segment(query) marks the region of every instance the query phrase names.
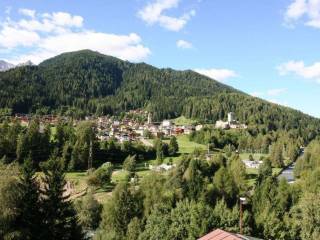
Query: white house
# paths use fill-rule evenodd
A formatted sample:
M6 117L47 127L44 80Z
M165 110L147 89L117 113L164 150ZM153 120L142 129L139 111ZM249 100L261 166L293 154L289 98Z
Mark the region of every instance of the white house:
M253 161L247 160L243 160L241 161L245 164L246 168L258 169L263 162L264 161Z
M171 127L172 125L172 121L170 120L163 120L162 125L162 127Z

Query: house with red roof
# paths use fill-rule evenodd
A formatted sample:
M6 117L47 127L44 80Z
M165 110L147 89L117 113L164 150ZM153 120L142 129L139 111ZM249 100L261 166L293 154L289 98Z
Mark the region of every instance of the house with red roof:
M200 238L197 240L260 240L257 238L245 236L238 234L231 233L220 229L217 229Z

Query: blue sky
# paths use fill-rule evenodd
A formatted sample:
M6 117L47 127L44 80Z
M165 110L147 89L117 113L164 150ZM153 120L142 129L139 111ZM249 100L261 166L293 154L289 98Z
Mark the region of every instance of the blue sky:
M72 51L87 48L135 62L143 61L159 67L169 67L177 69L192 69L216 79L250 94L284 105L292 107L314 116L320 117L320 109L317 104L320 99L320 0L204 0L81 0L40 0L0 0L0 58L15 63L31 60L36 63L65 51Z

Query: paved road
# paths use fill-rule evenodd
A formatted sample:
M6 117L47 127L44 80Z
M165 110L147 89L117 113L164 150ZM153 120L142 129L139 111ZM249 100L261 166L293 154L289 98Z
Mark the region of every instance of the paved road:
M285 169L278 177L278 179L280 179L284 177L288 182L289 183L293 183L295 180L293 170L294 172L294 169L295 163L292 164Z

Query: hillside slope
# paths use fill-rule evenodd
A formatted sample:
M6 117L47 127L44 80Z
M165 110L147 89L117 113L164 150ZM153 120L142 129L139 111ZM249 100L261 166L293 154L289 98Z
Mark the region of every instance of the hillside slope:
M26 113L42 110L51 112L70 106L95 113L98 107L98 113L109 113L146 106L150 102L156 102L163 98L175 99L180 101L191 96L212 96L221 92L235 92L236 90L191 71L176 71L169 69L158 69L144 63L134 64L87 50L76 52L66 53L45 61L38 66L22 67L0 74L0 107L7 107L12 108L14 112Z
M51 113L71 115L78 117L88 114L113 114L137 108L145 108L152 111L155 119L172 118L177 117L182 114L187 117L212 122L226 117L227 112L234 111L242 122L259 125L267 130L312 128L312 132L318 132L320 124L318 119L313 118L295 110L270 103L260 99L252 97L235 89L192 71L177 71L170 69L159 69L144 63L135 64L88 50L83 50L76 52L66 53L45 61L38 66L24 66L0 73L0 108L10 108L15 113Z

